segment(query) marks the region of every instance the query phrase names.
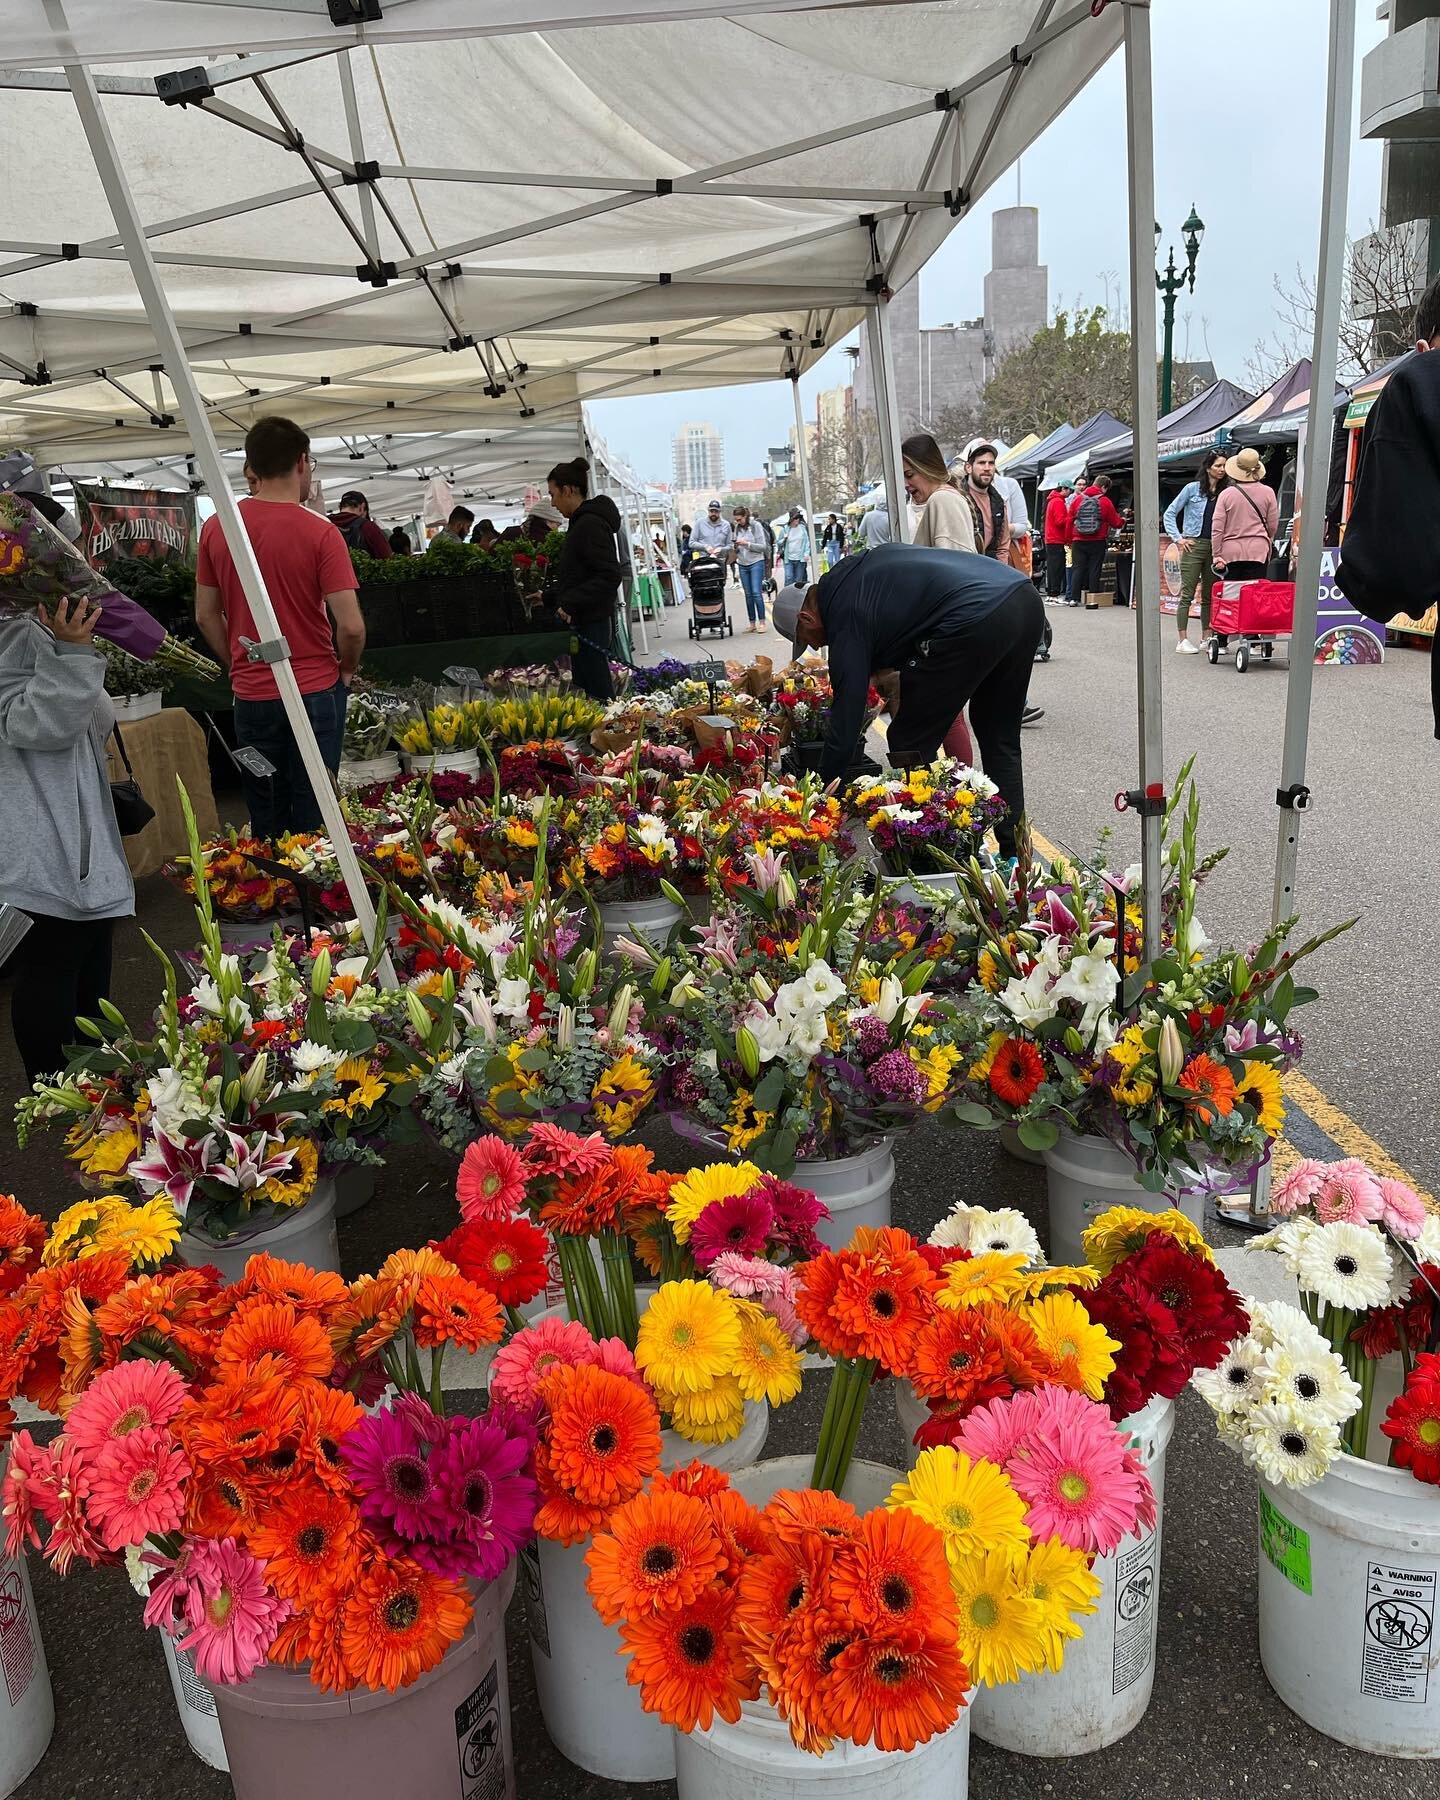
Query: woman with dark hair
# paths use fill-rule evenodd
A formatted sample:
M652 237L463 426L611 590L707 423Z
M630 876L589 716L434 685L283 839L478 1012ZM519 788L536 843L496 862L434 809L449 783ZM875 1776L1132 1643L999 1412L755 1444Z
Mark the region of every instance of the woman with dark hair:
M1164 514L1164 530L1181 551L1181 575L1177 617L1178 635L1177 650L1183 654L1197 654L1198 648L1188 637L1190 606L1198 585L1202 642L1210 636L1211 603L1214 574L1212 551L1212 525L1217 497L1226 483L1225 452L1211 448L1201 456L1196 477L1181 490Z
M609 664L613 640L615 609L624 569L616 537L621 525L619 510L607 494L589 495L590 466L583 457L556 465L546 479L552 503L569 525L556 567L554 604L560 619L575 629L578 644L571 657L572 681L594 699L608 700L614 696Z
M910 499L920 510L913 541L918 546L974 553L977 548L974 510L960 483L951 475L935 438L921 432L905 439L901 445L905 490Z

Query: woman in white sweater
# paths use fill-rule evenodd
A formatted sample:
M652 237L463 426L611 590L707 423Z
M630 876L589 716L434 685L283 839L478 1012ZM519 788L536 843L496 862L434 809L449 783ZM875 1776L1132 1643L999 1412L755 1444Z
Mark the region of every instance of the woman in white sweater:
M917 545L973 553L977 550L973 508L960 483L950 475L940 448L932 436L919 433L904 440L901 446L906 491L911 501L920 508L913 541Z

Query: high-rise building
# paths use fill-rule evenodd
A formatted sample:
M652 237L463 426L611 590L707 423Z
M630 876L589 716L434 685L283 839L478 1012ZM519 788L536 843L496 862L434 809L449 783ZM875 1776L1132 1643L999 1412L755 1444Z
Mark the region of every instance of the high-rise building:
M674 488L688 490L705 490L717 496L723 491L725 483L725 456L723 439L711 423L688 423L679 427L672 439L673 481Z
M1039 209L1019 206L997 210L992 219L992 265L984 280L984 314L979 318L929 329L920 327L918 278L899 290L887 306L895 376L897 413L901 434L923 429L948 406L973 404L1006 353L1032 339L1048 320L1048 268L1038 260ZM863 411L875 408L866 337L862 336L855 378L854 405Z
M1383 141L1380 229L1355 244L1351 295L1357 311L1372 322L1371 360L1377 365L1413 343L1412 314L1421 292L1440 271L1440 140L1433 122L1440 116L1440 0L1387 0L1377 14L1388 23L1388 34L1361 62L1359 136Z

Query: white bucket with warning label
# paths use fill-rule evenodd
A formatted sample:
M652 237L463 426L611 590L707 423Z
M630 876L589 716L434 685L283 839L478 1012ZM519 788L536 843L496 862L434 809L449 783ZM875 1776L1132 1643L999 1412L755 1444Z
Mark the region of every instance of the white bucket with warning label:
M1290 1709L1318 1731L1344 1744L1373 1754L1440 1760L1440 1639L1437 1635L1437 1593L1440 1589L1440 1490L1416 1480L1409 1471L1341 1455L1321 1482L1300 1491L1259 1482L1259 1632L1262 1663L1271 1685Z
M25 1563L0 1555L0 1664L4 1667L0 1686L0 1800L14 1793L37 1766L49 1746L55 1720L52 1689Z

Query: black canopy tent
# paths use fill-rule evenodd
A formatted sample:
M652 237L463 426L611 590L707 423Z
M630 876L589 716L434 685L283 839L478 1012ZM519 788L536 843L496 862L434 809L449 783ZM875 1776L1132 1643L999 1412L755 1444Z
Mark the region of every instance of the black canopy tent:
M1227 380L1222 379L1161 419L1158 428L1158 450L1162 464L1171 457L1197 453L1214 440L1217 432L1253 401L1254 396ZM1132 467L1134 452L1133 433L1127 431L1121 438L1097 445L1089 457L1087 467L1091 474Z

